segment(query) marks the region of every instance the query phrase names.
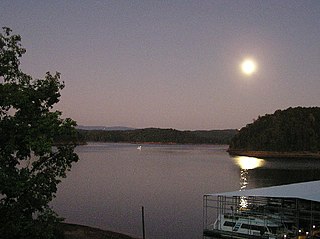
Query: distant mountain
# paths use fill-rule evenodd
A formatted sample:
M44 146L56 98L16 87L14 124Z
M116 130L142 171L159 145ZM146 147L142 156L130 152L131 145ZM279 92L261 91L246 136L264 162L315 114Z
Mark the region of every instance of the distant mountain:
M128 127L120 126L109 127L103 126L84 126L80 125L76 127L77 129L84 130L94 130L111 131L123 131L134 130L136 129Z

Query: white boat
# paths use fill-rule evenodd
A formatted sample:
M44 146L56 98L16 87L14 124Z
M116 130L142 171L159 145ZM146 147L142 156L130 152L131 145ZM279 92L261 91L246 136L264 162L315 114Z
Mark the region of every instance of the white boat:
M203 235L211 236L239 238L263 238L270 239L287 238L290 231L286 228L285 224L281 221L279 217L277 218L273 215L268 216L264 215L255 215L245 212L239 212L241 213L227 214L220 214L211 228L205 230Z
M137 148L138 150L142 150L142 146L138 146Z

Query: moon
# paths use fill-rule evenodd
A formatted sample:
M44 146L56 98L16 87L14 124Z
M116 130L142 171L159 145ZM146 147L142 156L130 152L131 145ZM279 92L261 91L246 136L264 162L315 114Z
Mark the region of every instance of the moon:
M240 66L241 70L245 75L250 76L256 72L257 68L257 64L253 59L247 58L243 60Z

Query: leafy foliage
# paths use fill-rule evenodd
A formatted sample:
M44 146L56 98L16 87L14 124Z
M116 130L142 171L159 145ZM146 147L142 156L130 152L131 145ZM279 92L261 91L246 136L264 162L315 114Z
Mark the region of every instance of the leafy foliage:
M240 131L232 140L230 146L230 150L237 150L270 151L285 152L304 151L315 152L320 151L320 107L314 107L307 108L301 107L297 107L295 108L289 108L283 111L278 110L273 114L260 117L253 123L248 125L240 130Z
M143 142L152 143L166 143L189 144L229 144L232 137L236 134L236 130L223 130L201 131L181 131L173 129L146 128L146 129L127 130L121 131L113 131L93 130L91 131L79 130L79 140L84 141L116 142L134 142L139 143Z
M59 102L60 90L64 89L64 84L60 82L60 76L59 72L53 75L47 72L44 79L34 79L20 70L20 58L26 51L21 45L21 36L11 34L10 28L3 28L4 32L0 36L0 216L0 238L54 238L55 223L61 221L48 204L54 197L57 190L57 185L66 175L66 171L70 170L72 162L79 160L74 151L75 122L70 119L61 119L61 111L52 111L53 105Z

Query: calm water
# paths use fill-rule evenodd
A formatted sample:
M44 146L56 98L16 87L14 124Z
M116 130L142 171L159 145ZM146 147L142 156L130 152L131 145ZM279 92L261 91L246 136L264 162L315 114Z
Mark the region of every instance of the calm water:
M66 222L77 223L125 233L137 237L142 237L141 214L141 205L145 208L146 235L148 239L186 239L202 238L202 198L203 194L238 190L242 187L251 188L314 180L320 180L320 160L265 160L250 158L232 158L226 152L227 146L163 145L142 145L142 150L137 150L137 145L131 144L90 144L76 148L80 160L59 186L57 197L52 204L57 213L66 219Z

